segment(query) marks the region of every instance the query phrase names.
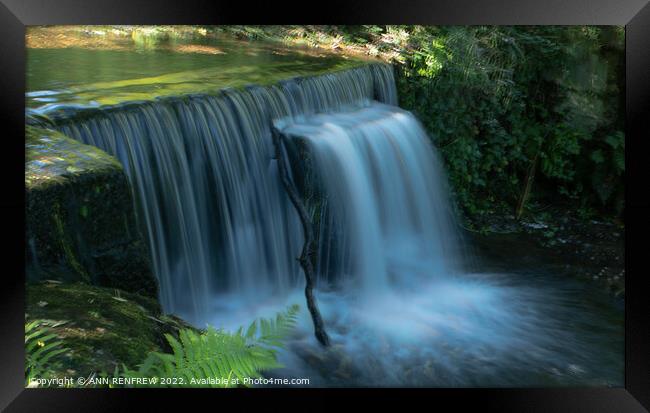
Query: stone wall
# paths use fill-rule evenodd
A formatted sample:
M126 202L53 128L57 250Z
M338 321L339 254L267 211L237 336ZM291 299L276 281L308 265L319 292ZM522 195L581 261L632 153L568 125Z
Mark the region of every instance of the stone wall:
M27 126L26 133L25 182L26 186L26 268L28 282L47 279L69 282L80 281L96 285L115 288L157 298L158 284L152 272L147 251L136 225L131 191L122 167L117 160L97 148L79 143L57 132Z

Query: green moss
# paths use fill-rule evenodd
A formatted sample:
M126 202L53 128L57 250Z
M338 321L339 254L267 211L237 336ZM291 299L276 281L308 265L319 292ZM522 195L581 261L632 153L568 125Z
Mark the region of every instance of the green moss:
M27 251L28 265L28 278L32 280L55 279L65 281L81 281L143 294L153 297L157 296L157 283L152 273L147 252L136 226L131 190L123 170L116 159L97 148L79 143L55 131L27 126L26 131L26 161L25 165L27 237L31 248Z
M156 300L114 289L97 287L81 283L65 284L54 282L46 282L27 285L26 321L39 320L61 339L69 351L60 357L52 372L54 377L73 376L78 377L103 372L112 373L116 366L126 365L133 368L144 360L151 351L167 351L165 333L174 333L180 328L187 328L187 325L172 317L162 316Z
M122 171L122 166L117 160L96 147L85 145L73 140L58 132L48 129L44 129L26 125L25 134L25 147L26 151L25 166L25 183L28 190L54 184L64 183L69 179L84 173L90 173L94 175Z
M56 238L60 244L63 251L66 261L77 274L86 282L90 282L90 277L76 258L67 233L64 227L63 220L61 216L61 209L59 203L54 203L52 207L53 211L52 218L56 235Z

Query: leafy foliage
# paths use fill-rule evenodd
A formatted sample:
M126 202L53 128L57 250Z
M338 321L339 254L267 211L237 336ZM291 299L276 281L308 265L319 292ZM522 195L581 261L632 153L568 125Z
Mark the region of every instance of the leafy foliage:
M225 34L243 39L262 39L323 48L348 54L370 55L395 63L401 106L416 113L441 151L458 204L468 217L515 207L528 186L528 171L536 171L530 199L545 203L564 203L583 211L597 211L621 216L624 205L624 28L614 26L462 26L307 25L303 26L260 26L148 27L110 28L131 31L135 41L141 37L144 44L186 35ZM40 124L48 119L32 120Z
M414 28L411 34L412 51L404 64L397 66L401 105L417 113L443 154L459 204L470 215L480 214L499 204L508 208L515 204L523 189L527 172L532 162L539 162L537 196L561 197L573 203L577 200L582 207L594 207L621 213L623 206L624 141L622 93L623 65L623 32L621 28L605 27L538 27Z
M529 171L536 171L531 197L537 201L551 203L565 203L581 210L621 214L623 209L624 145L624 28L612 26L389 26L364 25L360 26L300 26L285 28L285 38L301 44L376 56L395 63L400 105L416 113L442 154L458 204L469 218L496 210L512 210L525 190Z
M203 380L219 378L202 384L211 387L229 387L235 377L239 379L239 383L244 384L244 378L260 378L263 371L283 367L276 360L276 351L283 346L283 341L295 326L299 309L298 305L292 305L284 313L280 313L273 319L261 319L253 321L245 332L242 327L234 333L210 327L204 332L199 333L190 329L180 330L178 340L170 334L165 335L173 351L172 354L156 352L151 353L138 370L130 370L125 366L121 374L125 377L150 377L175 379L171 381L163 380L160 385L174 387L195 387Z
M63 347L63 342L57 339L56 335L51 333L46 327L42 327L38 321L33 321L25 324L25 374L26 386L35 379L46 378L52 361L59 355L69 350Z

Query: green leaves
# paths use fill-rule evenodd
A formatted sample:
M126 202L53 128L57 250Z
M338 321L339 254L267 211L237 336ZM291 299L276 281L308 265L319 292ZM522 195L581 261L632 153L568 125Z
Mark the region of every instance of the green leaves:
M625 138L623 133L619 131L617 131L613 134L609 135L604 138L605 142L614 149L623 148L624 148Z
M593 161L596 163L602 163L605 161L605 157L602 151L603 150L597 149L592 152L590 157L592 161Z
M604 49L601 39L615 29L603 27L483 27L411 27L410 48L404 64L397 66L396 74L401 106L416 113L442 154L456 200L463 210L472 215L491 209L512 208L522 190L522 180L532 159L539 153L540 171L531 192L534 198L537 188L544 185L553 191L558 200L564 197L581 197L585 203L605 205L622 190L622 174L625 170L624 139L620 118L618 78L623 75L613 59L607 57L612 49ZM622 46L623 37L617 35L615 40Z
M125 377L156 377L162 380L156 385L174 387L232 387L236 377L241 385L247 385L245 379L261 377L261 373L268 370L283 367L276 360L276 350L283 347L283 342L295 326L299 309L299 305L292 305L283 313L278 313L274 319L261 319L253 321L244 333L241 327L234 333L209 327L202 334L190 329L179 330L179 339L169 334L164 335L173 351L171 354L166 353L152 352L137 371L131 370L124 366L121 374Z
M49 366L55 358L61 354L65 353L68 349L63 347L63 342L54 334L49 333L49 329L41 326L37 320L29 323L25 324L25 374L26 386L35 379L46 378Z
M625 134L619 131L617 131L609 135L604 139L611 149L611 156L615 172L620 176L625 170Z

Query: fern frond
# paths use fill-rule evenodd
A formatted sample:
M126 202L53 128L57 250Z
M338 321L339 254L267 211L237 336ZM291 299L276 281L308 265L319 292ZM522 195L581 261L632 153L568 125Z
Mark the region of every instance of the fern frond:
M41 326L37 320L29 323L25 324L25 374L26 386L35 378L42 378L46 375L50 365L51 360L57 356L69 350L63 347L63 341L59 340L56 334L51 334L49 329Z
M257 330L258 320L254 321L250 326L246 333L245 338L267 346L273 347L284 348L283 342L294 328L297 322L297 315L299 311L299 306L295 304L288 308L286 312L277 314L275 319L259 319L259 335L257 335Z
M179 331L178 339L169 334L164 335L172 348L172 354L152 352L136 372L125 367L122 376L133 377L153 377L182 379L182 381L171 384L165 381L161 386L195 387L201 385L212 387L230 387L232 383L231 378L236 377L241 385L245 385L244 378L261 378L261 373L268 370L281 367L276 358L276 348L280 347L296 323L299 306L293 305L284 313L280 313L273 319L262 319L254 321L245 332L240 328L233 333L211 327L201 334L189 329Z

